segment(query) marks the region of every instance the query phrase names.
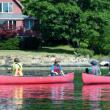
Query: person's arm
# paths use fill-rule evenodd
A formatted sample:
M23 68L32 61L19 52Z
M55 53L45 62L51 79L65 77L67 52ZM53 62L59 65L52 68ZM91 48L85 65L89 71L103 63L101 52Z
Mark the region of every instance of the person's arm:
M92 67L89 67L88 70L89 75L90 74L94 74L93 71Z
M11 70L12 75L15 75L14 70L15 67L13 63L11 66L10 72Z
M62 75L64 75L64 74L61 64L60 66L60 70Z
M99 73L99 75L101 75L101 71L99 67L98 69Z
M62 75L64 75L63 69L61 72Z
M19 72L18 67L15 71L15 75L13 76L18 76L18 70Z

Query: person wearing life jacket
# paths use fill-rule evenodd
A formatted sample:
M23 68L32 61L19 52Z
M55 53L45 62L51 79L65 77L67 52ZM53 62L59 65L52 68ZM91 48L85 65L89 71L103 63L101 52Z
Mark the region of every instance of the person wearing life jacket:
M88 68L89 73L92 74L97 75L101 75L101 71L96 61L92 60L94 61L89 62L91 63L91 67Z
M64 75L62 68L62 66L58 63L60 62L58 58L56 58L53 65L51 67L51 74L50 72L51 76Z
M17 57L16 59L15 57L14 62L12 65L12 72L14 76L23 76L22 69L22 64L21 64L19 59Z

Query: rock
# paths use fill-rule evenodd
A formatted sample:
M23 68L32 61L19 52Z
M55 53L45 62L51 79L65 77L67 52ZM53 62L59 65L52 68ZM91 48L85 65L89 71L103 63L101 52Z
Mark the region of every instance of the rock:
M101 61L100 64L102 66L109 66L110 64L110 62L108 61Z
M22 64L26 66L39 65L52 65L55 59L55 58L59 58L61 61L60 63L63 65L84 65L82 64L86 65L87 63L87 66L90 59L87 57L87 58L83 56L77 57L72 55L68 55L62 54L64 55L58 54L54 54L56 55L45 55L39 56L41 55L35 56L27 56L29 55L25 56L20 56L19 54L19 57L18 57L22 63ZM1 57L0 58L0 65L10 65L8 66L12 65L14 58L18 56L3 56Z

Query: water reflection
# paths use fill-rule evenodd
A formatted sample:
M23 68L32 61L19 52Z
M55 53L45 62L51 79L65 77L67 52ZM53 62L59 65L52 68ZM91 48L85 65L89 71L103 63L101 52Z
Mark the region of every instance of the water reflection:
M20 109L21 109L23 104L24 104L24 99L28 99L32 98L37 99L47 99L52 100L53 103L57 103L57 101L63 102L61 101L65 100L69 100L73 99L74 84L72 83L66 83L62 84L46 84L30 85L0 85L0 109L4 110L3 109L2 106L9 107L10 107L10 103L13 107L14 106L18 107L20 107L16 109ZM15 107L13 108L15 109L12 109L12 106L10 110L16 110Z
M82 89L83 99L85 100L98 101L110 101L110 85L108 84L104 84L106 85L84 85Z
M104 101L105 102L106 101L110 101L110 85L106 85L108 84L104 85L106 84L102 85L84 85L82 88L82 98L84 101L84 105L88 106L89 104L91 106L92 110L101 110L102 109L101 106L101 102ZM105 109L110 108L110 106L106 105L105 108Z

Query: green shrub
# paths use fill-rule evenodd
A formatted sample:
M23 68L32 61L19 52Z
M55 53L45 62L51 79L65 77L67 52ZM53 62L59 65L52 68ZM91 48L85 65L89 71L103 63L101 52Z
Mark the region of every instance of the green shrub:
M81 42L80 44L80 48L87 48L88 46L88 44L84 42Z
M110 54L110 44L105 44L103 48L103 52L101 52L105 55L106 55Z
M21 49L26 50L33 50L38 49L41 44L41 39L34 37L25 37L19 38L21 37L17 37L15 38L10 38L2 40L0 40L0 49L3 50L17 50Z
M20 45L20 49L27 50L35 50L39 48L40 45L41 47L41 42L43 41L39 38L35 37L25 37L21 39Z
M0 49L3 50L18 50L19 48L20 39L16 37L17 38L10 38L6 40L1 40L0 43Z
M80 48L78 49L76 49L76 51L78 54L79 55L85 55L83 56L89 55L91 58L94 54L94 51L86 49Z

